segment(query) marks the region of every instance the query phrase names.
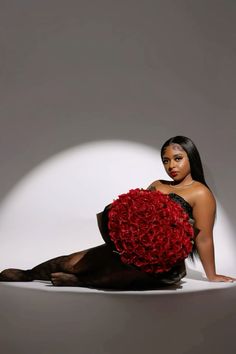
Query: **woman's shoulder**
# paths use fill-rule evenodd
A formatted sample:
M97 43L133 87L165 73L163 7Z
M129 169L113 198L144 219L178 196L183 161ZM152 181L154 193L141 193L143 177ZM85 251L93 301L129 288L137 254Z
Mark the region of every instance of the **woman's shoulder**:
M160 186L167 185L171 184L170 183L170 181L162 180L156 180L154 181L150 184L148 188L152 187L157 188Z
M157 190L163 193L167 194L169 193L169 189L170 181L160 180L156 180L152 182L147 189L149 190L153 190L153 191Z
M194 198L194 204L210 203L215 204L215 198L212 192L208 187L201 183L196 181L194 186L192 189L192 194Z
M213 197L213 194L209 188L207 186L200 182L196 181L195 182L193 186L193 189L197 195L202 196L208 196L212 195Z

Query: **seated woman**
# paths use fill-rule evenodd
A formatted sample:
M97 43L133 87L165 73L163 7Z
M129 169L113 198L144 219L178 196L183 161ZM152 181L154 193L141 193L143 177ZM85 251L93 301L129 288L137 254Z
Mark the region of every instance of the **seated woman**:
M124 261L119 250L117 250L116 242L112 241L109 228L109 211L112 207L112 204L105 208L103 212L98 215L98 224L105 243L99 246L49 260L28 270L12 269L6 269L0 273L0 281L19 281L50 280L54 286L77 286L104 289L129 290L133 289L137 290L152 289L177 284L186 274L184 260L182 259L173 264L171 268L152 272L149 266L148 271ZM190 139L182 136L176 136L166 141L161 149L161 156L165 170L173 181L156 180L147 189L153 192L158 191L170 197L172 201L180 205L189 218L194 220L194 228L197 232L194 248L198 253L207 277L209 281L222 282L231 282L236 280L232 277L216 274L214 252L213 231L216 209L215 199L205 181L201 160L197 148Z

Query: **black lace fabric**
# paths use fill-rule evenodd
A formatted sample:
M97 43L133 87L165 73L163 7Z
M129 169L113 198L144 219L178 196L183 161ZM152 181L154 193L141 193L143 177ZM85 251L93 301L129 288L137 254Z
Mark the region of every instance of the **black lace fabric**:
M193 218L192 211L192 206L182 197L177 194L173 193L169 193L170 198L174 201L180 204L182 207L188 214L191 219Z

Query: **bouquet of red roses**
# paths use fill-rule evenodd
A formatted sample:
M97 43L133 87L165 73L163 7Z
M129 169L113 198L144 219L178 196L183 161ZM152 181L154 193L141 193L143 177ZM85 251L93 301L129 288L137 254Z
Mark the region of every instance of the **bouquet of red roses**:
M119 196L118 199L114 200L109 211L109 220L108 225L110 237L119 253L123 263L136 266L141 270L148 273L159 273L168 271L179 262L184 260L192 250L193 245L194 231L192 226L189 222L189 217L180 204L172 200L171 197L158 191L153 192L149 190L134 189L126 193Z

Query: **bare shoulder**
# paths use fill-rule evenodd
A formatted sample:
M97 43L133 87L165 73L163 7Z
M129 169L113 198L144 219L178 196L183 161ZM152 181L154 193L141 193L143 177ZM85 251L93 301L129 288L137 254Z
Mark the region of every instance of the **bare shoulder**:
M156 180L154 181L149 185L147 189L157 189L157 190L162 186L170 182L162 180Z
M193 191L194 199L194 205L197 206L205 205L207 204L208 206L215 207L216 203L215 198L213 194L210 190L209 188L208 188L204 185L202 183L198 182L195 187Z
M150 190L159 191L165 194L168 194L169 192L169 187L170 181L159 180L155 180L157 181L152 182L147 189Z

